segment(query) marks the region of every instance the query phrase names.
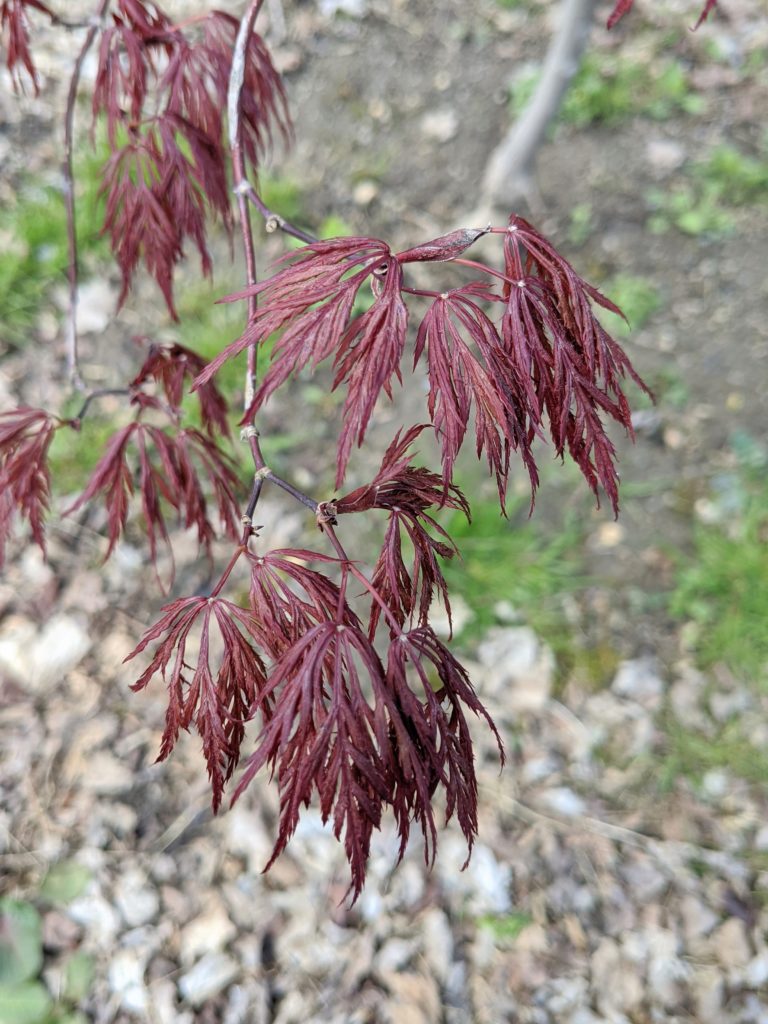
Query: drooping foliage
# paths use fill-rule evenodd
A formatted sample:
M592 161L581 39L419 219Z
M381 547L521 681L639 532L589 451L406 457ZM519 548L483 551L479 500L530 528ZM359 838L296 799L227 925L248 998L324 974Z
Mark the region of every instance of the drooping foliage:
M249 300L246 329L209 363L180 343L151 344L128 386L89 391L74 417L25 406L0 413L0 566L17 519L26 520L32 539L45 553L45 519L52 501L48 454L56 430L72 430L72 441L102 396L122 393L128 411L101 452L70 512L103 505L108 559L139 515L152 562L158 567L177 527L192 530L212 564L220 556L219 539L235 547L213 590L171 600L128 658L147 660L133 688L142 691L159 676L168 690L168 707L159 758L168 758L183 729L200 735L216 810L241 760L249 722L254 730L235 797L266 767L280 790L280 812L271 864L290 841L303 809L315 800L349 859L353 897L362 891L373 834L391 811L404 855L414 823L421 832L427 864L436 856L438 804L447 820L455 817L470 849L478 830L477 787L469 719L482 718L503 750L501 739L460 663L432 627L436 602L451 610L442 563L457 553L439 518L442 509L471 510L453 475L467 437L495 480L503 512L512 456L523 459L535 494L539 452L549 439L558 456L573 459L593 492L618 509L617 455L606 427L612 420L631 434L630 410L622 388L628 378L644 387L623 350L598 321L600 308L619 313L529 222L514 214L500 226L463 228L398 251L381 239L365 236L312 241L284 257L270 277L256 281L247 201L277 226L306 241L307 235L266 210L256 185L259 162L277 136L288 142L291 130L284 89L261 35L252 30L261 2L251 0L242 21L217 10L179 25L150 0L100 0L80 56L97 42L92 121L103 124L111 153L104 169L105 224L123 284L118 305L125 303L141 263L156 280L172 317L174 273L189 243L198 251L204 275L212 270L206 232L212 214L232 233L235 223L229 194L234 185L249 275L244 288L228 300ZM392 400L404 368L426 374L425 422L397 431L374 477L346 492L317 503L265 465L255 422L266 402L291 378L325 364L331 365L331 386L344 394L336 463L338 492L383 399ZM253 520L263 487L271 482L310 508L330 550L271 549ZM214 378L225 361L268 344L272 361L248 398L242 424L254 467L246 484L230 450L229 403ZM32 16L66 24L41 0L0 0L0 37L15 88L40 85L30 45ZM368 574L345 550L353 514L383 519L383 542ZM416 464L413 446L432 437L440 453L439 472ZM497 259L476 263L467 252L487 234L497 242ZM628 14L633 0L618 0L609 25ZM221 596L237 579L244 599ZM440 282L433 291L422 286L428 272ZM71 116L78 85L77 69L70 92ZM706 0L700 22L712 11L716 0Z

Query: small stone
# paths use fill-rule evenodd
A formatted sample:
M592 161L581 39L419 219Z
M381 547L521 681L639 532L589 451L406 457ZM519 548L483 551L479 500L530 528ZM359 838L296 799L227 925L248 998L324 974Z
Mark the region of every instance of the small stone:
M365 180L358 183L353 190L352 197L356 205L363 207L367 206L379 195L379 187L374 181Z
M543 792L540 798L541 802L550 810L567 817L579 816L585 813L586 807L584 800L568 787L554 787Z
M684 933L687 943L691 943L709 934L718 923L721 918L710 907L694 896L689 894L682 898L680 905L680 912L682 917Z
M447 980L453 958L454 944L452 931L446 915L442 910L435 908L426 912L423 918L422 925L424 936L424 957L438 981L443 985Z
M723 1009L725 1001L725 980L721 972L716 968L707 966L696 969L690 986L694 1001L695 1020L703 1024L723 1024Z
M190 965L203 955L221 951L234 937L237 930L223 906L215 902L182 929L180 937L180 958L183 965Z
M701 790L702 794L707 800L716 801L722 800L732 787L731 777L727 771L720 769L712 769L703 776L701 783Z
M384 974L400 971L411 963L419 948L417 941L396 937L392 937L385 942L374 958L374 965L378 971Z
M58 953L76 946L82 933L79 925L69 917L62 913L54 910L44 914L42 925L42 937L43 947L49 952Z
M240 968L233 958L223 953L210 953L197 962L193 968L181 977L178 986L184 999L194 1007L199 1007L207 1000L213 998L226 988L238 976Z
M600 526L595 535L595 542L598 547L605 549L611 549L620 545L624 539L625 535L625 529L619 522L607 522Z
M611 685L612 692L618 696L635 701L645 706L651 707L657 705L660 701L664 691L664 684L658 673L657 665L654 659L641 658L622 662Z
M768 982L768 951L764 951L752 959L743 971L742 978L744 983L748 986L756 989L764 987Z
M534 631L528 627L496 627L490 630L478 648L478 658L487 671L483 683L485 691L503 699L503 706L511 714L527 711L536 711L545 706L550 697L553 683L555 663L552 651L540 642Z
M624 959L616 942L606 937L601 940L590 960L592 989L595 994L598 1010L611 1020L615 1020L619 1013L630 1013L641 1005L644 993L643 982Z
M99 895L90 895L81 897L71 902L66 909L69 917L84 928L93 943L104 948L110 947L119 929L120 923L119 917L112 905Z
M457 133L459 122L456 111L451 108L442 108L425 114L421 120L421 129L426 138L442 143L450 141Z
M125 793L132 789L134 784L134 777L133 773L126 763L104 749L92 754L88 770L81 782L83 788L100 795L116 795Z
M101 277L92 279L84 283L78 288L77 321L78 330L82 333L101 333L107 328L115 313L117 293L106 279Z
M148 1008L149 1002L147 989L144 983L144 962L134 951L122 950L112 955L108 970L108 980L111 991L118 997L122 1008L132 1013L145 1014Z
M13 678L20 685L32 693L42 694L61 684L62 678L81 661L90 648L91 642L89 632L79 617L62 614L51 617L41 630L31 622L20 618L9 619L0 638L0 668Z
M120 874L115 885L115 903L128 927L133 928L146 924L155 919L159 909L159 902L157 891L147 884L146 878L140 870L129 870Z
M668 139L654 139L649 141L646 147L646 154L649 163L654 170L660 172L671 172L682 166L686 158L685 148L679 143Z
M354 18L361 18L365 16L367 9L367 0L320 0L319 5L320 12L322 16L328 18L332 17L338 13Z
M713 933L710 939L710 947L713 955L727 970L736 970L746 967L752 958L752 953L747 938L744 925L738 918L730 918Z

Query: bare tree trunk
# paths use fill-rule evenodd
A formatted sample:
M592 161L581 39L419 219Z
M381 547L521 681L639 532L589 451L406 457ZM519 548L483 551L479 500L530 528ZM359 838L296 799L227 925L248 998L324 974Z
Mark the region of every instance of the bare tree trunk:
M523 198L529 199L534 192L534 168L535 158L549 125L558 112L570 83L579 68L581 57L587 45L597 0L562 0L558 13L556 28L545 57L542 74L531 100L505 137L490 156L483 182L481 206L488 209L502 205L507 208Z

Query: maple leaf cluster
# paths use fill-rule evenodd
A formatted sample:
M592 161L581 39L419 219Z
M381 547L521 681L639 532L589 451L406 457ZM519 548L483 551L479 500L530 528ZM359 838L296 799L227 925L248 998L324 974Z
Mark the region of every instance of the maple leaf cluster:
M106 166L102 191L106 198L105 232L109 234L123 282L119 305L126 299L138 262L142 260L159 285L171 314L176 318L172 287L174 268L183 257L185 239L190 239L199 252L203 274L210 275L211 261L206 242L206 217L209 211L219 215L228 231L232 226L224 132L230 66L239 20L222 11L212 11L187 32L176 26L158 6L133 0L119 0L101 37L92 106L94 121L104 115L112 153ZM283 86L260 35L251 33L245 55L244 85L239 110L244 153L255 169L275 128L288 140L291 128Z
M312 241L282 259L273 275L257 283L249 262L249 285L228 300L249 300L246 330L210 363L180 344L149 345L145 360L123 393L130 415L111 437L70 513L100 501L106 510L106 558L113 553L138 508L155 568L176 527L191 529L212 562L216 537L230 538L234 553L210 593L172 599L127 659L147 659L133 689L142 690L160 676L169 701L158 759L168 758L183 730L198 732L217 810L242 759L251 722L253 735L234 798L266 767L280 788L280 814L271 862L286 848L303 810L315 800L349 859L353 898L362 891L372 836L390 809L404 855L414 823L421 834L427 863L435 859L438 805L459 824L470 850L477 832L477 783L469 721L483 718L503 752L501 738L460 663L430 624L436 603L451 609L443 567L458 552L439 520L441 510L471 511L453 475L467 439L495 481L503 513L513 454L527 466L533 499L538 486L537 451L549 439L557 455L575 461L592 492L618 510L616 451L606 428L612 421L632 433L626 379L644 387L623 350L600 323L595 309L620 310L582 277L533 225L514 213L503 226L461 229L401 251L369 236ZM224 114L240 21L219 10L177 26L155 2L116 0L101 7L106 22L91 28L99 43L92 107L94 121L104 119L111 155L104 170L105 225L122 278L121 305L141 261L155 278L174 318L173 277L187 242L198 250L204 274L211 270L205 223L212 212L232 231ZM318 503L278 477L263 460L254 419L274 393L296 374L314 371L325 362L332 368L330 388L344 390L335 490L341 491L354 450L362 445L381 399L392 400L405 366L426 373L425 422L397 432L371 481ZM28 520L32 540L45 551L44 521L51 501L50 446L57 429L79 430L82 418L103 392L91 392L74 418L25 407L0 414L0 566L16 517ZM288 139L291 129L283 88L262 38L250 31L242 37L243 77L235 136L253 173L275 132ZM228 404L213 380L225 361L268 344L272 358L241 419L255 466L249 493L229 452ZM252 521L264 485L275 484L311 509L332 553L296 548L268 550ZM39 84L29 45L29 11L58 20L41 0L0 0L0 31L12 79ZM366 575L335 532L357 514L384 518L382 546ZM454 280L434 291L410 281L413 265L436 265ZM439 472L414 464L413 444L432 433L440 452ZM466 251L487 234L498 242L497 264L469 259ZM234 166L239 201L262 203L238 159ZM230 600L224 589L237 577L248 600ZM617 0L610 25L628 13L634 0ZM259 5L251 3L245 22L252 28ZM245 253L254 247L243 217ZM701 21L716 2L706 0Z

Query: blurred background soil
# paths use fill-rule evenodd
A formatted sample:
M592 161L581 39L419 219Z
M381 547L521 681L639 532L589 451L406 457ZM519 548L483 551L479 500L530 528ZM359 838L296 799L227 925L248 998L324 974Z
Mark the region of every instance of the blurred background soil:
M0 584L0 865L7 954L0 962L0 1024L134 1021L245 1024L456 1024L460 1022L762 1024L768 1021L768 719L768 402L768 13L763 0L721 0L719 12L694 34L695 2L637 0L635 11L609 36L601 10L588 55L538 161L537 189L517 208L555 242L580 273L625 309L632 329L609 317L657 401L634 394L636 441L618 436L623 484L621 517L596 509L576 471L542 454L543 485L530 519L524 473L515 481L509 520L500 519L492 485L467 454L458 477L473 500L474 524L447 521L464 557L449 569L458 627L455 643L505 738L510 762L501 775L490 739L477 729L481 834L469 867L456 828L445 830L432 872L415 846L393 872L397 843L389 822L376 839L367 889L352 910L341 901L347 884L343 855L314 808L306 812L287 854L264 876L278 808L273 784L260 777L235 809L212 820L199 740L185 736L168 764L154 764L165 708L160 686L137 698L123 659L162 604L137 526L103 569L104 523L96 511L78 522L52 516L49 563L20 545ZM385 238L400 249L465 224L490 152L532 89L558 5L535 1L273 0L261 24L285 78L296 127L296 145L263 172L263 190L273 209L325 236L351 232ZM47 29L34 38L44 82L40 96L14 97L6 75L0 92L0 404L62 405L65 236L59 189L60 117L73 50L72 39ZM222 238L215 282L203 282L191 261L178 286L181 325L171 324L150 282L142 279L123 311L113 314L119 285L97 229L101 157L88 151L88 98L82 97L79 152L85 376L92 387L121 384L141 360L133 335L183 341L209 358L240 333L241 306L212 304L244 279ZM339 403L322 371L289 385L267 408L260 425L269 462L317 497L331 495ZM117 402L54 452L54 475L65 494L78 492L121 411ZM424 381L414 376L393 405L378 410L369 446L352 461L350 487L367 480L396 429L423 417ZM268 546L315 543L310 522L271 493L259 508ZM176 537L177 594L188 594L208 579L191 536ZM284 250L285 239L259 234L261 270ZM453 283L455 269L430 267L430 281ZM237 391L242 371L227 368L223 382ZM376 523L359 547L370 558Z

